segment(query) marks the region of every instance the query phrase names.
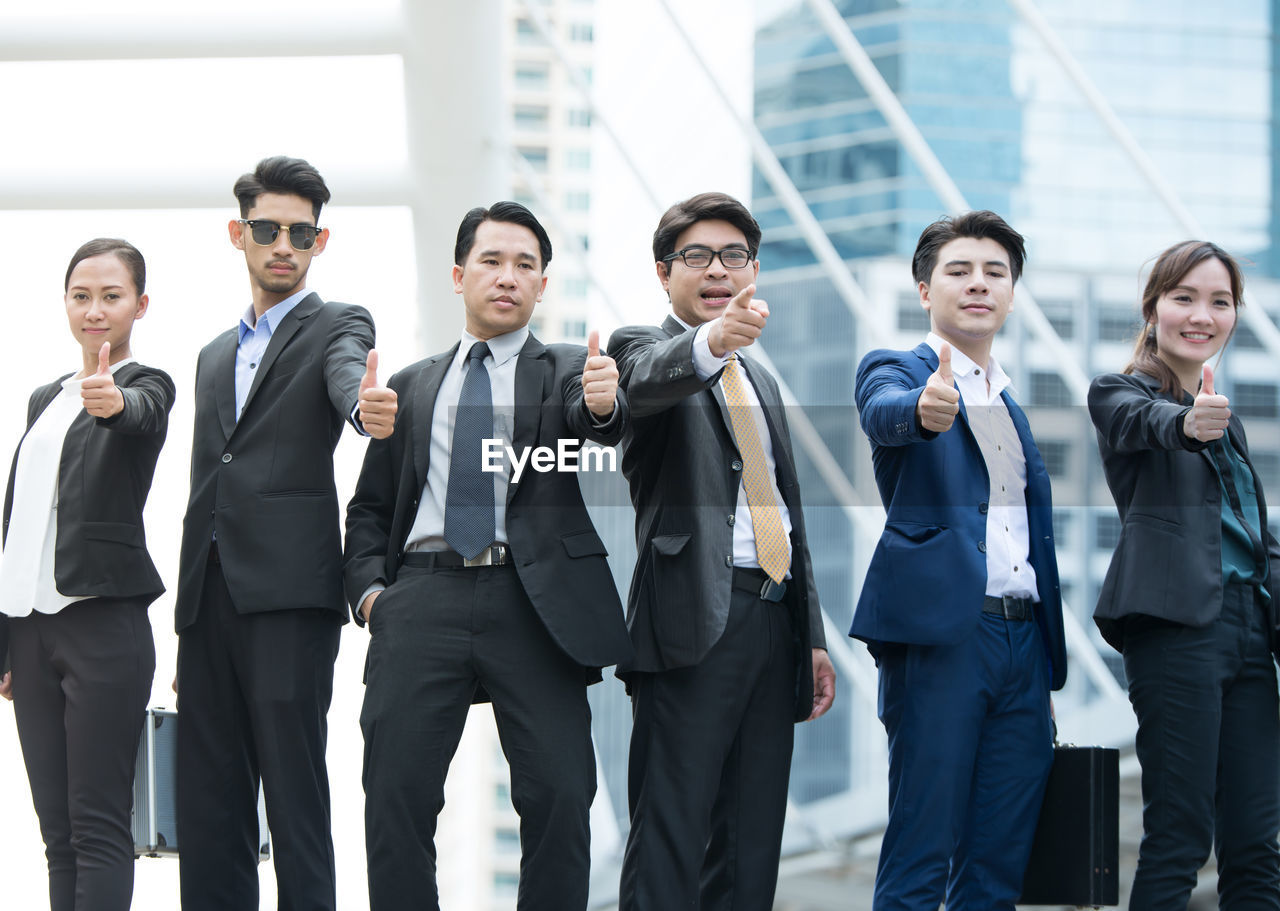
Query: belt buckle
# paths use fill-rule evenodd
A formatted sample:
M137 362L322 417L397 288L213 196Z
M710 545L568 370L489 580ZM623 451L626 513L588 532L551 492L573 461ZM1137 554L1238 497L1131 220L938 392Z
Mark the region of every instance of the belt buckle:
M494 544L485 548L476 557L469 559L464 559L464 567L471 568L504 564L506 547L502 544Z
M1027 619L1027 612L1024 603L1025 599L1019 596L1006 595L1001 596L1002 613L1005 620L1023 620Z
M785 581L781 582L776 582L767 576L761 586L759 594L760 599L769 602L775 603L781 601L785 594L787 586Z

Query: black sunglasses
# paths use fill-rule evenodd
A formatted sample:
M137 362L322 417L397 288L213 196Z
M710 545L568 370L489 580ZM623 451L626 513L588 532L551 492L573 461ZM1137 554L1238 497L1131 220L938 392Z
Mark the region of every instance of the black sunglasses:
M275 242L282 228L287 230L290 244L295 250L304 251L312 247L321 228L315 225L299 223L285 226L270 220L248 220L240 219L239 223L248 227L253 240L256 244L266 246Z

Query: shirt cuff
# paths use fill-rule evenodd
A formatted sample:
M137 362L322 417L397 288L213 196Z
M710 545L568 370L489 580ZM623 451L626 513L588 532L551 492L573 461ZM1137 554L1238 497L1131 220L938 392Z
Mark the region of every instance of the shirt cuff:
M720 358L715 356L711 351L709 345L710 322L702 324L696 329L693 341L692 359L695 372L699 379L705 381L721 371L731 355Z
M367 622L367 619L360 617L359 611L364 604L366 599L375 592L380 592L385 590L386 586L383 582L375 582L364 591L357 602L355 611L357 618Z
M362 436L367 437L371 437L371 435L364 427L359 417L359 404L357 400L349 416L349 420L356 432Z

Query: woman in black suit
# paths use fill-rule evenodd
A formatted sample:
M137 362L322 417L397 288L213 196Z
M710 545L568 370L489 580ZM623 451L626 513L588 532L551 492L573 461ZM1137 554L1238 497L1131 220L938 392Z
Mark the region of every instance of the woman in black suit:
M142 515L174 399L174 384L164 372L138 364L131 356L130 337L134 322L146 313L145 268L141 254L124 240L98 239L80 247L66 273L65 302L70 328L81 349L82 368L34 391L29 403L27 428L14 457L4 505L4 552L0 564L0 612L8 629L11 672L0 678L0 694L13 700L19 737L47 856L52 911L128 911L133 891L133 844L130 827L134 763L156 661L147 608L164 588L145 546Z
M1142 769L1144 829L1130 909L1185 909L1200 866L1216 850L1221 908L1280 909L1280 783L1280 715L1272 643L1280 548L1268 532L1264 492L1250 461L1243 426L1216 389L1209 360L1220 352L1235 328L1243 281L1237 262L1214 244L1192 241L1173 246L1158 257L1142 295L1143 328L1125 373L1096 377L1089 392L1089 410L1097 431L1105 475L1124 525L1101 591L1094 618L1106 640L1123 653L1130 698L1139 724L1135 747Z

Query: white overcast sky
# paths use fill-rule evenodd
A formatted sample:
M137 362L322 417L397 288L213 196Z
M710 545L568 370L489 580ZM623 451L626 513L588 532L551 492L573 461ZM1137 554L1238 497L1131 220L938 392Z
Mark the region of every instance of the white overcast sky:
M150 610L158 648L152 704L170 706L176 640L171 630L181 517L187 494L194 360L199 347L235 321L249 301L242 257L226 241L226 220L237 216L229 190L234 178L267 155L283 153L308 158L328 177L336 201L322 219L332 231L329 249L312 267L309 285L326 297L365 305L377 321L382 364L391 371L424 355L414 302L417 292L410 212L404 207L361 208L342 205L342 185L335 175L403 168L405 159L404 93L398 57L287 58L178 61L0 62L0 186L81 184L87 175L117 175L128 186L191 180L226 188L226 206L199 210L0 211L0 269L14 322L0 370L0 459L7 465L22 429L29 392L80 364L62 309L62 282L67 260L79 243L96 236L122 236L137 244L147 258L150 311L134 330L133 351L139 359L170 371L179 393L147 512L148 542L170 592ZM746 144L700 70L676 38L657 0L597 0L595 82L598 102L663 204L708 188L749 195L750 164ZM647 248L658 214L605 139L593 149L593 248L599 273L629 323L659 319L665 309ZM336 672L329 755L339 876L339 907L366 908L358 716L366 633L348 625ZM8 703L0 706L0 873L6 908L43 908L47 889L43 853ZM750 112L753 17L751 6L724 0L674 3L706 62L725 80L736 108ZM94 16L133 17L148 29L197 27L173 0L45 0L41 4L0 6L0 34L45 34L54 20L70 35L93 31ZM138 862L134 908L161 911L177 908L177 862L144 858ZM311 0L288 15L313 17L396 8L391 0ZM221 0L200 15L226 16L252 29L265 10L255 0ZM345 502L364 446L348 432L340 448L339 489ZM423 278L428 294L452 295L447 273ZM270 864L262 866L263 909L276 908ZM477 99L486 116L506 117L497 100ZM790 0L759 0L769 15ZM598 319L605 330L621 320L603 312ZM440 213L452 227L462 212Z

